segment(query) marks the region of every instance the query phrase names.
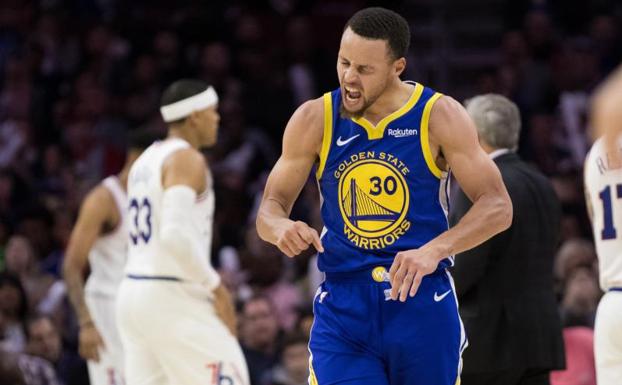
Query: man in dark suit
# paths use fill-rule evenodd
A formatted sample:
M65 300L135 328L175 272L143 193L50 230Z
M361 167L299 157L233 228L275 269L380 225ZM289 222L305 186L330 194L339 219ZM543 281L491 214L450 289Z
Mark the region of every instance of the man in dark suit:
M469 340L469 347L464 354L462 385L549 385L549 371L563 368L565 364L561 323L553 290L553 261L560 230L560 204L548 179L538 171L523 162L516 153L520 127L520 115L516 105L501 95L487 94L468 100L466 107L477 127L481 146L493 159L499 168L514 206L514 219L511 227L479 246L456 256L453 274L460 306L460 312ZM450 224L455 225L471 206L471 201L459 190L450 204Z

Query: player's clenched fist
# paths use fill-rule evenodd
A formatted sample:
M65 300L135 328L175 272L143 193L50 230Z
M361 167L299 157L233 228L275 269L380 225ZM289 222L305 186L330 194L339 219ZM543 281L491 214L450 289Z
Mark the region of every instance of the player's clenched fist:
M317 251L322 252L324 251L317 231L302 221L288 221L279 232L276 245L283 253L290 257L293 257L308 249L309 245L313 245Z

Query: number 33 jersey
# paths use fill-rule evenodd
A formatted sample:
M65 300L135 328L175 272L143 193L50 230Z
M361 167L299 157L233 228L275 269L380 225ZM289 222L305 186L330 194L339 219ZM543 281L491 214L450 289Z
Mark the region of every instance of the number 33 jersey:
M166 159L175 152L191 146L185 141L178 138L171 138L155 142L143 152L131 167L128 180L128 203L129 249L126 273L131 276L172 278L196 282L218 282L217 275L210 262L210 255L214 206L214 197L211 180L207 182L208 189L197 197L192 213L192 237L196 237L196 243L201 248L193 253L199 260L189 260L190 256L177 256L169 254L161 244L159 232L161 227L162 201L164 191L162 185L162 168Z
M609 169L608 158L603 141L600 139L595 142L587 156L584 168L585 190L588 209L591 214L593 233L599 262L600 286L605 291L613 287L622 287L622 169ZM620 140L617 149L622 152L622 140Z
M415 83L409 100L398 110L387 116L375 125L364 118L345 118L340 112L342 104L340 88L324 95L324 134L317 173L322 199L321 212L325 227L322 232L322 240L325 251L319 255L319 269L326 272L355 271L378 265L391 265L397 252L419 248L448 229L447 214L448 190L446 174L436 166L429 145L428 122L433 105L441 95L426 87ZM449 255L438 267L443 268L449 266L453 261Z

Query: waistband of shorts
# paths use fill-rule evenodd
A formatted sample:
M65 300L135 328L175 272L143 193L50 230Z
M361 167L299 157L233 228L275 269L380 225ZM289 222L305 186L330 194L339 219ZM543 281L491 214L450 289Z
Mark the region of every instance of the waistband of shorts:
M606 291L611 292L622 292L622 287L611 287Z
M352 283L361 283L365 284L374 283L390 282L389 270L390 266L381 265L372 267L362 270L347 272L325 272L326 282ZM446 268L439 268L429 276L433 276L439 274L445 274Z
M384 266L380 265L378 266L372 267L362 270L347 272L325 272L326 281L331 282L354 283L374 283L389 282L389 273L390 266Z
M172 276L150 275L128 274L126 274L126 278L134 280L150 280L161 281L178 282L182 282L184 281L180 278Z

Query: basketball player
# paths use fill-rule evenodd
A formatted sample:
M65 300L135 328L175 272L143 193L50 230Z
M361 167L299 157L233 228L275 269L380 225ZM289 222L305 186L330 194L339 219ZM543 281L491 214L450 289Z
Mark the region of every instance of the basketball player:
M169 128L167 140L155 142L137 159L130 171L128 183L129 216L130 222L128 259L117 302L117 319L125 351L126 380L128 385L174 384L197 385L248 385L248 376L245 361L235 335L234 310L228 293L210 262L214 201L213 184L204 157L197 149L216 144L219 116L216 109L218 98L215 90L200 80L180 80L168 87L162 96L161 113Z
M141 130L129 135L129 148L124 166L117 175L109 176L89 192L82 204L77 221L73 229L65 255L63 271L70 299L77 314L80 329L79 336L79 353L87 361L91 385L123 384L123 351L115 320L115 302L117 291L123 275L123 270L126 260L128 233L125 213L127 206L126 186L130 167L140 154L151 142L152 136ZM85 286L83 276L88 265L90 273Z
M622 162L622 142L620 112L619 107L622 103L622 66L605 84L598 92L593 105L592 118L593 127L602 137L596 140L587 156L584 169L585 189L588 210L590 214L599 264L600 285L605 294L601 299L597 311L594 332L595 354L597 381L598 385L610 385L619 384L622 379L622 331L620 327L622 320Z
M314 300L315 321L310 338L311 384L374 384L453 385L459 382L460 354L466 343L451 278L445 269L452 264L452 255L473 247L508 227L512 217L511 203L497 168L479 146L474 124L459 103L418 83L402 82L399 77L405 68L410 34L407 22L397 13L381 8L367 8L356 13L347 23L342 36L337 62L337 71L340 87L320 98L306 102L294 113L285 130L282 155L269 176L257 220L259 235L291 257L313 245L319 252L319 268L327 275ZM316 231L303 222L294 222L287 217L314 164L322 198L321 211L325 226L320 240ZM448 231L446 172L450 167L467 195L475 204L454 228Z

